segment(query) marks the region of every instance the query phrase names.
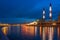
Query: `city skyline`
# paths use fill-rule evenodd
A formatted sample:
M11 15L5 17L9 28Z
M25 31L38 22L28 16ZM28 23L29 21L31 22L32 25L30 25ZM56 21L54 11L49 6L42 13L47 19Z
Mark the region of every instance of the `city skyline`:
M0 0L0 40L60 40L60 0Z

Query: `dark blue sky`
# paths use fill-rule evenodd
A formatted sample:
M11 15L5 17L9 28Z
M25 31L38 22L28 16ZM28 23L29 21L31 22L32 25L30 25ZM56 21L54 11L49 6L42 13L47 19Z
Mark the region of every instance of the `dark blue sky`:
M58 14L60 11L60 0L0 0L0 19L1 17L0 21L3 20L4 22L4 19L6 23L6 21L19 20L22 18L22 20L27 19L33 19L34 20L35 19L42 18L42 9L45 8L46 12L46 19L50 18L49 17L49 5L51 2L52 6L53 12L52 10L53 14L52 12L53 16L53 19L57 19L58 15ZM3 19L2 20L2 18L3 18ZM6 20L6 18L7 18L7 19Z

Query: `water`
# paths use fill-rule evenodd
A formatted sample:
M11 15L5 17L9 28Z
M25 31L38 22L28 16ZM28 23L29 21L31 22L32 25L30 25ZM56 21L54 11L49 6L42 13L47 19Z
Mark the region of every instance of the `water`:
M14 28L13 26L12 29L10 29L8 30L9 33L7 34L7 36L10 40L60 40L59 37L60 37L60 28L59 27L40 27L40 31L37 30L37 27L35 27L35 29L34 29L34 26L28 27L27 26L23 25L23 27L19 27L18 29L17 27ZM37 33L37 31L39 32ZM40 35L38 35L40 33ZM21 30L20 29L21 29ZM11 31L10 31L11 30ZM20 31L19 31L20 30Z

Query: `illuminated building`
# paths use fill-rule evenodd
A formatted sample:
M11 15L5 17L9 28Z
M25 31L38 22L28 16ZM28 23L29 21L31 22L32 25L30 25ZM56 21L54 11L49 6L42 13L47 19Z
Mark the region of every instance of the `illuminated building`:
M36 32L38 36L40 33L41 38L43 36L42 40L46 40L47 39L46 36L48 37L48 40L53 40L54 38L55 37L53 36L58 34L59 37L58 38L59 40L60 34L60 16L58 16L58 20L56 21L57 20L53 21L52 18L52 5L50 3L49 12L49 19L50 17L49 21L45 21L45 9L43 9L43 14L42 18L44 19L37 21L39 22L35 22L38 24L29 24L29 26L34 26L32 25L37 26L37 29L34 30L36 30L35 34ZM55 34L55 29L57 32ZM56 39L57 36L55 36ZM39 29L39 27L40 27L40 28ZM41 37L41 35L42 35L42 36Z

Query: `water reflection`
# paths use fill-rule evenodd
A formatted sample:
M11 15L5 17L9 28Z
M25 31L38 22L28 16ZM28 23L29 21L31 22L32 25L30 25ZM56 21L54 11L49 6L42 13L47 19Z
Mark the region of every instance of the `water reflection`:
M45 33L45 27L43 27L43 40L46 40L45 36L46 38Z
M6 31L8 31L8 27L4 27L3 26L2 31L6 36L8 32Z
M32 37L32 40L34 37L36 38L37 35L37 27L34 27L34 26L26 26L26 25L21 25L21 28L17 26L15 28L14 27L8 27L8 28L5 28L6 27L2 28L4 34L5 33L7 35L7 32L10 34L12 33L15 34L15 35L18 34L19 35L25 36L26 38L30 37L29 38ZM42 40L59 40L59 37L60 37L60 27L40 27L40 31L39 32L40 32L40 36ZM29 36L31 36L29 37ZM57 38L58 37L58 39ZM20 29L21 29L21 30ZM11 36L12 36L12 35ZM27 37L26 36L27 36ZM40 39L39 40L40 40Z
M34 27L33 26L29 26L29 27L25 25L24 26L23 24L21 29L22 35L23 35L27 36L25 35L34 36Z
M48 32L49 34L49 40L53 40L53 27L49 27L48 31L49 30Z

